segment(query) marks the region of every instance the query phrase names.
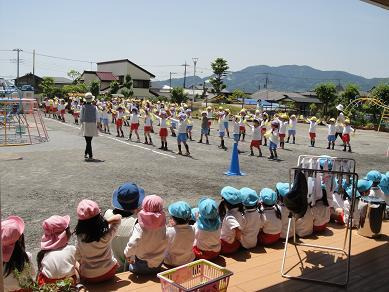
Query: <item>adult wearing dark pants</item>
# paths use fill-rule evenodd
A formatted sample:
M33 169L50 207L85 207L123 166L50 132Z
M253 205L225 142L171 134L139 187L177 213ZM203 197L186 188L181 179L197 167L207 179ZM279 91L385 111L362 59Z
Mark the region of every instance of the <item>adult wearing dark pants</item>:
M92 146L92 141L93 137L98 136L97 125L97 110L96 106L92 104L94 97L90 92L85 94L85 103L81 109L80 116L81 128L81 132L82 136L84 136L86 143L85 153L84 157L85 159L90 158L88 159L93 159Z
M340 104L336 106L336 108L338 111L338 116L336 120L335 129L336 129L335 138L335 142L338 136L342 139L343 130L345 121L345 117L343 112L344 108L342 104Z

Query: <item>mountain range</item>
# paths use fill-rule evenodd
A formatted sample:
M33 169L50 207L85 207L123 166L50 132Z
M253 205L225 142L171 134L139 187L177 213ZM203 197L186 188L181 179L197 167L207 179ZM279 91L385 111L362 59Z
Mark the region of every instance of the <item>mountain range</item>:
M389 78L373 78L369 79L361 76L342 71L325 71L316 69L308 66L292 65L284 65L275 67L263 65L250 66L239 71L229 73L224 80L227 86L227 90L231 91L238 88L246 92L252 93L265 87L267 77L267 88L277 90L297 92L309 91L314 89L317 84L324 82L333 82L337 85L344 86L349 83L356 83L362 91L367 91L376 85L383 82L389 82ZM202 84L208 80L212 75L204 78L189 76L186 79L186 87ZM152 87L160 88L164 85L169 85L169 80L152 81ZM172 81L172 87L183 86L183 78L174 78Z

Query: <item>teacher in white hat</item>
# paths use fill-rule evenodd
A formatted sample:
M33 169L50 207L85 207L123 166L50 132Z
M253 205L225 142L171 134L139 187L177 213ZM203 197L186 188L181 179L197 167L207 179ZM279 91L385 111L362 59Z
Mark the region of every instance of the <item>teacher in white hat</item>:
M89 92L84 96L85 103L81 109L80 115L81 129L81 135L84 136L86 143L84 158L87 159L93 159L92 146L91 142L92 142L93 137L98 136L97 125L97 110L96 106L92 103L95 97Z
M336 108L338 112L338 116L336 120L335 129L336 130L335 137L335 142L338 136L341 138L342 138L343 129L345 121L345 117L343 112L344 108L342 104L338 104L336 107Z

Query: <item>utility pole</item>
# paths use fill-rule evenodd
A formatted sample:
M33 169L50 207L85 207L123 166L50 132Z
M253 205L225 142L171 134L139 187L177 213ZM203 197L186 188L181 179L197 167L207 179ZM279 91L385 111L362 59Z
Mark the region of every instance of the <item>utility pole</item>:
M17 52L17 80L19 77L19 70L20 56L20 52L24 50L21 49L14 49L12 50Z
M194 71L192 89L192 97L191 106L191 110L193 110L194 95L195 85L196 70L196 66L199 58L198 57L194 57L192 58L194 65Z
M185 60L185 64L181 65L184 66L184 76L183 87L185 90L186 86L186 77L187 67L190 66L190 65L186 63L186 62Z
M174 74L178 74L174 72L168 72L170 73L169 76L170 74L169 83L169 87L170 87L169 91L171 92L172 84L172 75Z
M35 48L33 51L33 71L32 72L34 76L35 74Z

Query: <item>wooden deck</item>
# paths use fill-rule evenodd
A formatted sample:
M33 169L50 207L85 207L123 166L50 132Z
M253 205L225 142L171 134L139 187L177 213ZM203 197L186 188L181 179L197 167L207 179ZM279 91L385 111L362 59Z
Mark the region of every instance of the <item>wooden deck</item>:
M280 272L281 261L283 253L283 242L269 248L259 247L250 252L242 251L230 257L220 257L215 263L226 267L234 273L230 281L228 291L302 291L343 291L344 289L310 282L295 280L289 280L281 277ZM370 239L358 235L356 230L353 230L352 243L352 251L350 281L347 290L353 291L357 289L361 291L389 291L389 221L385 221L383 225L380 238ZM345 257L338 253L327 252L299 247L298 251L302 261L300 262L297 252L293 245L289 245L286 266L286 270L290 270L289 274L296 276L307 275L323 280L342 281L345 276L345 270L346 264ZM149 292L161 290L159 279L155 277L138 277L128 272L119 274L114 280L103 284L88 287L89 291L145 291ZM342 247L345 233L345 229L335 225L331 225L325 233L305 239L303 243L310 243L320 245Z

